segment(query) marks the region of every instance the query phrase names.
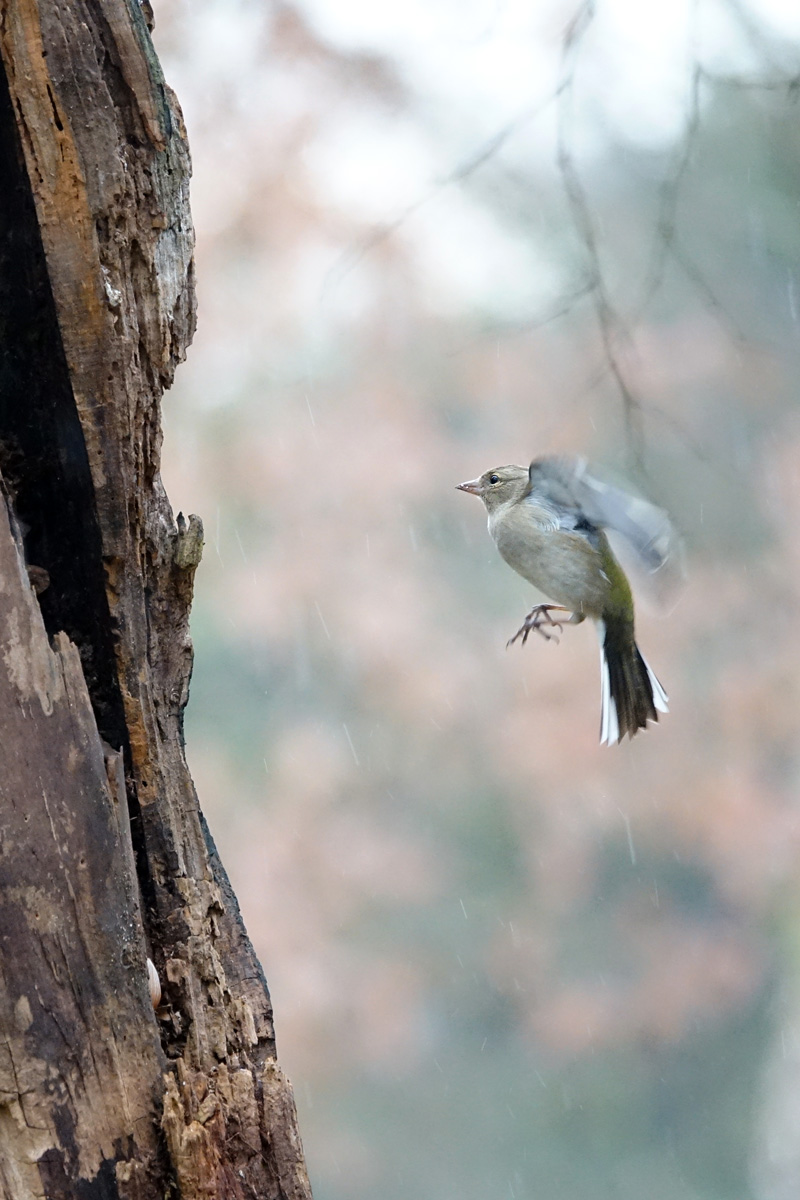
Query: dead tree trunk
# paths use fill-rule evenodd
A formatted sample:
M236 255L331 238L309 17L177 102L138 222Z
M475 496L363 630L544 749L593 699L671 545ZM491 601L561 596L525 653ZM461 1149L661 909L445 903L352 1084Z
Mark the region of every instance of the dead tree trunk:
M266 984L199 810L183 754L182 720L191 666L188 613L202 539L198 520L175 522L159 478L160 403L194 331L193 236L188 203L189 156L178 105L163 80L137 0L0 0L0 789L0 1184L5 1198L309 1198L290 1087L276 1065L272 1015ZM164 998L154 1014L147 986L146 957L156 962Z

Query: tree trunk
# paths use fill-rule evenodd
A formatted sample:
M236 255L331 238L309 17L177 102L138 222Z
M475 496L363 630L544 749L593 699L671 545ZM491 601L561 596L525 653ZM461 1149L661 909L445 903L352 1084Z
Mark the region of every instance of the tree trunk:
M193 334L195 318L188 151L179 108L162 77L137 0L0 0L0 567L0 1180L3 1198L310 1198L290 1088L276 1064L272 1014L266 984L199 809L184 757L182 723L191 667L188 614L203 534L198 518L175 522L159 478L160 401ZM156 1012L148 991L148 956L158 969L164 995Z

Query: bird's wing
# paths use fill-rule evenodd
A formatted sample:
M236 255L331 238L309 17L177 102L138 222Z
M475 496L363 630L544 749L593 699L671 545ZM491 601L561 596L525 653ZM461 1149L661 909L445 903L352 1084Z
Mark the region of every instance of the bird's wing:
M599 525L582 505L574 487L574 467L577 461L555 457L536 460L529 467L530 488L524 502L532 511L538 524L548 531L564 530L584 533L588 536L596 535Z
M528 501L551 509L561 528L580 529L583 521L591 529L602 529L611 534L618 534L624 541L640 570L650 575L665 571L668 563L674 567L681 557L680 540L664 510L649 502L589 474L584 459L555 456L535 460L529 467L531 486Z

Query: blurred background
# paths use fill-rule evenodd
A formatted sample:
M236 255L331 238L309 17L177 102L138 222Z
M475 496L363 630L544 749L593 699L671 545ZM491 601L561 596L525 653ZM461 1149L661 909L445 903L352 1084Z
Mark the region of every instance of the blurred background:
M273 992L280 1059L293 1080L315 1200L795 1200L800 1193L800 802L798 772L800 521L800 7L791 0L595 0L409 0L398 7L345 0L159 0L154 40L185 113L193 157L201 324L165 406L164 478L174 509L202 514L207 533L193 616L196 663L187 723L189 765ZM671 695L672 713L632 743L600 749L598 646L589 624L506 651L533 594L495 555L480 502L453 487L491 467L555 451L581 452L670 509L687 542L688 584L666 615L638 609L638 641Z

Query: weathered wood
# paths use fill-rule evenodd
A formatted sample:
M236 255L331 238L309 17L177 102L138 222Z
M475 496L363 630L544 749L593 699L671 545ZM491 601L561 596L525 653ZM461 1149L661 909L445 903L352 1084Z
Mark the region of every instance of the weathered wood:
M18 1083L0 1093L0 1175L7 1197L80 1195L160 1197L176 1182L183 1197L309 1197L290 1088L276 1067L272 1014L266 984L201 816L183 753L182 716L192 667L187 615L203 536L197 519L176 524L159 478L160 400L193 335L195 316L188 150L178 105L164 83L139 4L115 0L0 0L0 52L9 90L0 97L0 341L0 462L10 505L20 517L27 563L44 573L39 607L18 566L14 597L0 591L0 622L22 611L35 633L0 671L4 770L0 879L16 898L24 862L32 892L19 900L0 944L0 1035L14 1045L11 1076L31 1054L31 1098L22 1102ZM53 710L47 713L35 687L12 740L6 737L6 713L17 712L20 660L33 651ZM40 941L32 915L37 888L42 889L41 913L65 915L47 928L69 969ZM164 996L156 1022L146 993L145 946L160 973ZM64 1043L48 1068L35 1040L46 1035L44 1012ZM27 815L32 847L18 860L19 813ZM33 1137L26 1106L43 1106L41 1141ZM69 1095L69 1129L63 1128L53 1088ZM133 822L118 820L123 789ZM108 745L109 783L102 767L101 739ZM15 776L4 768L10 753L19 753ZM103 1095L103 1119L95 1121L96 1096ZM37 835L50 857L36 859ZM6 552L18 559L22 551L11 539ZM132 881L131 830L138 887Z
M102 747L76 647L61 633L51 647L3 502L0 506L0 723L3 739L0 842L0 1174L4 1197L72 1197L75 1178L115 1178L117 1163L129 1159L140 1180L157 1169L162 1154L152 1115L159 1100L164 1062L156 1021L146 993L146 949L129 834L125 789L117 784L121 756Z

